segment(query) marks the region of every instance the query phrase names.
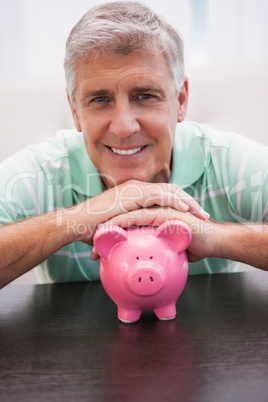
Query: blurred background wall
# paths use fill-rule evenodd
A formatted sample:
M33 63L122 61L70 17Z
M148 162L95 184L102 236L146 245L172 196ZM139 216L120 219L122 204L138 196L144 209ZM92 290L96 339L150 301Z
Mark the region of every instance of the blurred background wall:
M167 18L177 29L184 39L187 64L212 63L226 61L268 60L268 48L267 44L268 36L268 0L144 0L142 1ZM63 62L65 41L72 27L85 12L94 5L104 3L102 0L0 0L0 52L1 56L0 71L0 79L10 79L28 77L54 77L63 75Z
M231 61L268 60L268 26L267 22L268 14L268 0L144 0L143 2L167 18L177 29L184 39L187 64L214 63L214 62ZM25 77L47 77L63 76L63 62L65 41L72 27L85 12L94 5L104 3L102 0L0 0L0 52L1 56L0 71L0 79L11 79Z

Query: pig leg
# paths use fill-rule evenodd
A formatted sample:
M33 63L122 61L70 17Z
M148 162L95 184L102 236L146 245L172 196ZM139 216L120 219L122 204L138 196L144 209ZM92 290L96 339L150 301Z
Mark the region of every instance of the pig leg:
M161 320L170 320L175 318L176 316L176 307L175 302L172 303L159 308L156 308L153 310L157 317Z
M118 319L125 323L129 323L138 321L141 316L142 312L142 310L131 310L124 307L118 307Z

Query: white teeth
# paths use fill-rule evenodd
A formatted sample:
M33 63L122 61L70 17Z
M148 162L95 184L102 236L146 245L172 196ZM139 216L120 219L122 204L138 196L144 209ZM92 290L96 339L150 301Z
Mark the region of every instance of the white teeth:
M117 154L122 155L131 155L141 151L143 147L138 147L140 148L136 148L128 150L120 150L115 148L111 148L112 151Z

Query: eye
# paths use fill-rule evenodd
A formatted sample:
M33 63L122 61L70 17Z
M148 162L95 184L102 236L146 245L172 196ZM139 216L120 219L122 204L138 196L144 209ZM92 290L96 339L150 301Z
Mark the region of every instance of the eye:
M150 256L150 259L153 259L153 256Z
M110 100L106 97L104 97L100 96L102 97L97 97L91 100L90 103L102 103Z
M136 259L139 260L139 257L137 255Z
M150 94L145 93L143 94L139 94L141 95L137 96L137 99L144 100L155 98L154 96Z
M109 105L111 100L108 97L104 96L98 96L89 100L88 105L90 108L91 109L96 110L101 109L108 106Z

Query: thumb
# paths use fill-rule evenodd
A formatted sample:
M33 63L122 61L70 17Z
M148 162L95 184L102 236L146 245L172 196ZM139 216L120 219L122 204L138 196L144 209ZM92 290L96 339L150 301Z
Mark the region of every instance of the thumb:
M98 253L95 248L94 246L91 251L91 253L90 258L94 261L99 259L100 257Z

